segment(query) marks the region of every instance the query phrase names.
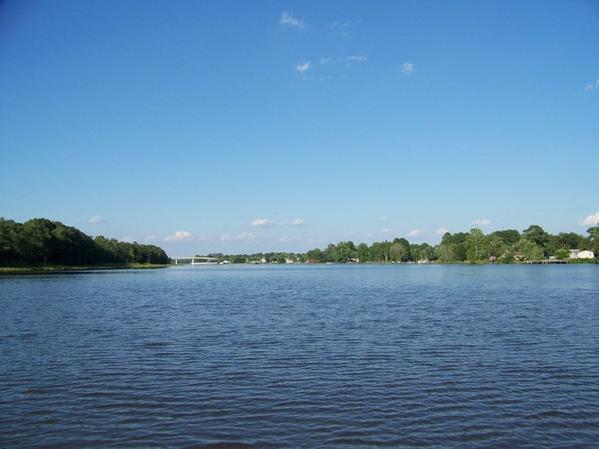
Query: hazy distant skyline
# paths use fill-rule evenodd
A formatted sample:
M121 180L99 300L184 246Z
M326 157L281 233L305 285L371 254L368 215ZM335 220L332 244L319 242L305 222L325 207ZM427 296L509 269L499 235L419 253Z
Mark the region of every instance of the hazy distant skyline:
M0 216L21 221L38 216L56 219L92 234L159 244L172 256L214 251L303 250L338 240L372 241L404 236L413 241L436 242L445 231L520 229L538 223L551 232L572 231L583 233L599 220L596 180L599 166L599 42L599 3L591 1L401 2L278 2L4 1L0 3Z

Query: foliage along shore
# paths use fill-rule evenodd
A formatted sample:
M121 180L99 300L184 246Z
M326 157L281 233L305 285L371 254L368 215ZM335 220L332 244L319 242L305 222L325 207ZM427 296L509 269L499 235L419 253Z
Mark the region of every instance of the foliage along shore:
M153 267L169 264L169 258L162 248L152 245L124 242L106 238L102 236L90 237L75 227L67 226L59 222L41 218L36 218L22 223L0 218L0 267L6 267L1 271L11 273L39 271L48 272L81 269L118 268L138 268Z
M474 264L497 263L507 264L514 263L538 263L546 261L559 261L570 263L599 263L599 226L593 227L587 230L587 237L571 232L554 235L547 232L539 225L533 225L521 232L512 229L496 231L486 235L480 229L474 228L468 232L446 233L439 244L433 246L427 243L411 244L406 238L397 238L380 242L355 244L351 241L343 241L336 244L330 244L324 249L316 248L303 253L268 253L244 254L209 254L212 256L235 263L416 263L420 262L437 263L469 263ZM570 253L573 249L594 251L595 258L590 260L570 259Z
M86 271L107 270L141 269L154 269L165 268L169 266L168 264L151 264L129 263L127 264L90 265L84 266L46 265L32 266L0 267L0 276L6 275L10 276L15 275L27 275L50 274L55 274Z
M330 244L324 249L316 248L303 253L296 253L212 254L208 255L234 263L415 263L421 262L438 263L527 263L553 260L574 263L599 263L599 225L588 229L586 237L576 233L550 234L537 225L531 225L521 233L516 230L499 230L486 235L477 227L468 232L446 233L439 244L431 245L427 243L413 244L404 238L355 245L352 241L343 241L336 244ZM90 237L76 228L42 218L36 218L22 223L0 218L0 274L46 273L93 269L160 268L172 262L162 248L155 245L121 242L101 236ZM588 260L569 259L569 250L593 250L596 259Z

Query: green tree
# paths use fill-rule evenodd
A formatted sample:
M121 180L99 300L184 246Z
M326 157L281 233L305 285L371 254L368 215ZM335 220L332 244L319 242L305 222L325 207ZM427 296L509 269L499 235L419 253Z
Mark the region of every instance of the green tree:
M405 262L409 260L410 256L410 245L408 241L404 238L395 238L389 249L389 256L390 260L397 262Z
M323 262L325 258L322 250L318 248L316 248L308 251L305 256L306 261L309 262Z
M339 263L345 263L356 258L357 256L357 252L354 244L351 240L346 242L340 242L332 248L330 255L333 261Z
M428 260L427 261L435 260L436 258L435 253L435 249L427 243L423 243L421 244L416 244L410 245L410 260L416 262Z
M448 232L442 238L440 245L444 247L438 252L442 258L451 257L451 259L445 260L446 262L463 261L467 259L467 245L466 240L468 233L459 232L452 234Z
M525 258L530 261L536 261L544 259L544 253L542 248L533 241L525 237L522 237L517 246L519 251L523 253Z
M599 226L595 226L595 227L590 228L586 231L589 235L589 239L588 239L591 245L591 249L594 253L596 259L599 260Z
M517 244L520 239L520 233L516 230L511 229L507 230L499 230L494 232L489 235L493 238L495 237L499 238L503 243L504 245L513 247Z
M470 263L474 263L479 262L488 261L489 257L489 247L488 242L484 234L480 229L474 228L470 232L466 238L466 245L467 259Z
M375 242L371 245L370 250L371 256L373 261L380 262L388 262L390 258L390 250L392 243L388 241L381 242Z
M530 225L527 229L523 231L523 237L532 242L542 250L545 257L552 255L556 248L552 244L551 236L540 226L536 225Z
M506 255L510 251L511 245L504 244L504 240L495 234L491 234L486 238L488 250L488 255L490 260L495 261L500 261L504 260Z
M16 223L12 220L5 220L4 218L0 218L0 265L12 265L20 263L20 257L17 245L18 236L21 225Z
M565 260L569 258L569 252L567 249L561 248L557 250L555 254L556 258L560 260Z
M370 250L367 244L365 243L360 243L357 247L357 256L360 262L366 262L371 261L371 257Z

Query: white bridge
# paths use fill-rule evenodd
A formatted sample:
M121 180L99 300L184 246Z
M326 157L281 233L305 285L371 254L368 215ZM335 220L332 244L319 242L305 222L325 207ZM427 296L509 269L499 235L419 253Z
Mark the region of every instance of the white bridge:
M173 257L175 265L181 264L202 265L217 265L225 262L220 260L219 258L204 256L200 256L197 255L193 256Z

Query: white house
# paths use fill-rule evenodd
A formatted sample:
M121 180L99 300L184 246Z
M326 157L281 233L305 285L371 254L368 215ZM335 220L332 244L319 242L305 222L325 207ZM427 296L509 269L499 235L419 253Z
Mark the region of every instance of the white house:
M570 250L569 258L572 259L593 259L595 256L593 251L587 250Z

